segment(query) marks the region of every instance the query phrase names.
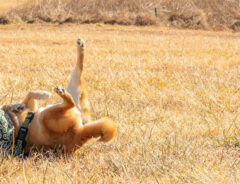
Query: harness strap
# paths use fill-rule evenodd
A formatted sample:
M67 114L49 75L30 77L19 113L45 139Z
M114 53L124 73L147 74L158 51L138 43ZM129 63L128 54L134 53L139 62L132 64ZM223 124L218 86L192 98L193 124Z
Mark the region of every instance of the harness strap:
M29 111L25 121L21 127L19 131L18 135L15 141L14 156L15 157L20 155L23 154L24 149L26 145L26 141L25 140L28 130L29 125L33 119L34 117L34 112Z

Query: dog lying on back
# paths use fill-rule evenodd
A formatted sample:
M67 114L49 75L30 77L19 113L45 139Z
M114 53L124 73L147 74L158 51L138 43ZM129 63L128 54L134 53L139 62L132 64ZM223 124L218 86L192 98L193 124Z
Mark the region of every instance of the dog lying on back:
M83 39L77 39L77 63L74 70L69 84L66 91L63 87L55 87L54 91L62 98L61 102L42 108L38 108L37 101L41 99L48 99L51 94L45 91L39 91L29 92L28 94L21 104L7 105L3 106L2 109L10 118L14 127L14 137L17 137L19 130L26 118L29 111L34 111L34 117L28 128L27 134L25 138L26 144L24 148L24 153L28 154L32 146L46 150L49 149L53 149L59 147L63 149L65 153L72 153L87 142L89 140L93 138L99 138L98 141L107 142L113 140L116 135L116 124L109 118L103 118L95 121L91 121L90 112L90 107L87 92L83 81L81 78L83 67L85 43Z

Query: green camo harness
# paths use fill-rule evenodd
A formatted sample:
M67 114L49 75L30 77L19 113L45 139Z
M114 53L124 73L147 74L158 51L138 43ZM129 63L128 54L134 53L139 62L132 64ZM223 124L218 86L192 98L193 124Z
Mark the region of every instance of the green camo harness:
M10 117L9 116L5 111L1 110L0 111L0 149L1 147L3 151L8 153L11 154L14 147L13 157L14 156L18 156L22 155L26 144L25 138L26 138L27 133L29 125L33 119L34 117L34 113L29 111L26 119L19 131L17 138L14 141L14 127Z

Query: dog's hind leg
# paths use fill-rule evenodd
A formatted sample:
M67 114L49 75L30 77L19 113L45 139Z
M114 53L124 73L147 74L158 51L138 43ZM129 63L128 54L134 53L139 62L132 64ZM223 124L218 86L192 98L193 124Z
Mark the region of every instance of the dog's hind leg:
M35 112L38 108L38 104L37 100L44 99L48 99L51 95L52 94L46 91L32 91L34 92L29 92L28 95L27 95L22 103L23 104L24 104L26 108L30 109L30 110Z
M86 123L91 121L90 112L90 105L88 99L88 95L84 82L81 77L83 71L84 51L86 47L85 41L84 40L79 38L78 40L77 38L77 63L74 70L67 88L67 90L71 95L77 107L81 112L83 121L83 123Z
M78 40L77 38L77 62L74 70L72 74L71 79L68 85L67 90L71 95L72 96L74 101L75 101L76 106L80 109L81 109L81 107L79 103L79 100L81 96L82 92L81 86L80 85L81 81L81 77L83 69L84 51L86 47L85 41L79 38Z
M81 112L82 117L83 121L83 124L85 124L89 122L91 122L91 112L90 103L89 103L87 90L84 82L82 80L80 84L82 91L82 93L80 98Z

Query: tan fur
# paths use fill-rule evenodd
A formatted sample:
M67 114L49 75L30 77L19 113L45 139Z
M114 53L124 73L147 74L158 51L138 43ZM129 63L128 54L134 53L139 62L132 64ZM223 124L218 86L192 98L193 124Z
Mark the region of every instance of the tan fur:
M42 109L38 109L37 100L42 99L46 99L51 95L47 92L41 91L30 92L24 100L23 103L27 108L35 112L35 116L30 125L26 140L27 144L25 150L27 154L31 147L35 146L39 148L49 149L57 147L63 148L65 152L70 153L83 145L92 138L99 138L99 141L106 142L113 140L116 135L116 125L112 119L104 118L91 122L89 101L88 100L88 96L85 85L81 77L83 67L83 63L85 43L82 39L77 40L78 57L76 66L66 92L65 88L57 87L53 90L62 98L63 102ZM24 119L26 115L22 113L22 119ZM18 123L21 124L22 120Z
M84 124L90 122L91 120L91 115L90 104L88 100L88 93L84 82L81 76L82 76L83 69L84 53L85 47L86 49L85 41L81 39L78 39L77 42L77 62L70 81L68 85L67 90L72 96L78 109L81 111L82 115L83 122Z
M33 92L29 92L28 95L27 95L22 103L28 106L26 107L28 108L32 111L36 111L38 108L38 103L37 101L41 99L48 99L51 95L51 93L44 91L35 91Z
M40 112L38 111L36 112L35 117L29 127L29 132L26 139L27 145L26 151L29 151L30 147L34 145L38 147L43 147L46 149L53 148L59 146L63 148L67 153L74 151L83 145L92 138L100 138L99 141L107 142L112 140L116 134L116 126L114 122L109 118L105 118L89 123L85 125L82 125L81 120L81 114L75 106L73 99L70 94L63 89L56 86L55 91L63 100L63 103L51 106Z
M88 93L86 87L86 86L83 80L80 80L80 88L82 89L82 93L80 99L80 103L82 116L83 122L84 124L90 122L91 122L91 111L90 104L88 98Z

